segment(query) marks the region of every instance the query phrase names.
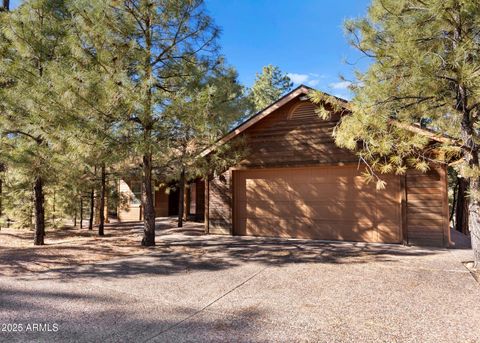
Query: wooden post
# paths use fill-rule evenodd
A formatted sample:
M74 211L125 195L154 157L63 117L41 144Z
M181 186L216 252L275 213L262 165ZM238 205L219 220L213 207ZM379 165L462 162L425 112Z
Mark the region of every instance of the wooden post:
M184 220L187 221L191 213L190 203L191 201L191 190L190 185L187 184L189 183L185 183L184 198L184 208L185 206L184 213Z
M183 227L183 219L185 207L185 194L185 170L186 169L182 168L179 184L179 208L178 223L178 227Z
M209 234L209 180L208 175L205 180L205 197L204 210L205 232L207 234Z
M408 234L407 213L407 186L406 175L402 175L404 176L400 176L400 181L401 203L401 215L402 237L402 241L403 245L408 245Z

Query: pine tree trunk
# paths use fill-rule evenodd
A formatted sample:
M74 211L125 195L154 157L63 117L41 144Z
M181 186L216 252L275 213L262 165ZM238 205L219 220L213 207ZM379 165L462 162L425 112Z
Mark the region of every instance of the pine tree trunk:
M3 181L4 180L0 179L0 218L3 214L3 206L2 202L3 198Z
M155 211L153 202L152 181L152 159L151 155L143 155L143 179L142 196L142 200L144 212L144 234L141 245L145 246L155 246Z
M90 209L89 226L88 230L93 230L94 212L94 205L95 195L93 187L90 193Z
M81 196L80 199L80 229L84 228L83 227L83 196Z
M55 221L56 217L55 219L56 203L56 193L54 189L53 191L53 196L52 213L52 224L54 228L55 226Z
M179 186L179 200L180 198L179 204L178 223L178 227L183 227L183 219L185 206L184 194L185 196L185 170L182 166L182 170L180 175Z
M3 0L2 10L3 9L5 11L9 11L10 4L10 0Z
M143 179L142 202L144 213L144 234L141 245L146 246L155 246L155 210L153 201L152 184L152 152L151 143L153 123L152 117L153 105L153 100L151 80L153 74L151 61L153 48L152 39L151 19L147 9L147 14L144 19L145 25L144 33L146 49L145 47L146 56L145 54L144 69L145 73L144 78L145 94L143 120L144 135L143 139L146 146L146 151L143 155Z
M462 177L458 177L458 187L456 199L455 222L455 228L456 230L465 234L468 234L469 230L468 228L469 216L469 204L467 195L468 191L468 187L469 181Z
M103 163L101 167L101 189L100 200L99 223L98 232L99 236L104 236L105 213L104 211L105 205L106 183L106 175L105 164Z
M34 189L34 197L35 219L35 228L34 245L44 245L45 227L44 199L43 186L43 181L41 177L37 176L35 180Z
M480 271L480 200L471 197L470 201L469 210L469 226L471 234L471 242L474 255L474 268ZM471 178L470 185L471 189L479 189L480 185L480 180L477 178Z

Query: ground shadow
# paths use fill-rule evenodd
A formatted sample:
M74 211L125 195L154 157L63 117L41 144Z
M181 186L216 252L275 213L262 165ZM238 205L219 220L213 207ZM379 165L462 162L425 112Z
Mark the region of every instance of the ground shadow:
M19 251L13 250L2 253L0 261L12 261L14 268L14 276L25 276L24 266L29 263L44 264L51 266L45 270L35 271L34 275L41 279L58 279L66 282L79 278L115 278L134 277L138 275L166 275L196 271L214 271L233 268L246 263L256 263L267 266L281 266L300 263L337 264L360 264L376 262L397 262L399 257L422 256L435 254L446 251L442 249L422 249L397 245L335 242L270 238L240 237L204 235L202 224L190 224L184 228L172 228L172 221L160 221L157 227L157 246L149 248L142 248L135 243L135 252L130 254L128 249L120 253L117 247L89 243L82 245L57 246L50 255L34 255L39 250ZM64 256L63 251L73 254L113 254L112 258L105 262L76 264L69 260L60 262ZM122 232L141 232L142 227L140 223L118 225L116 236ZM121 235L114 238L118 245L122 239Z

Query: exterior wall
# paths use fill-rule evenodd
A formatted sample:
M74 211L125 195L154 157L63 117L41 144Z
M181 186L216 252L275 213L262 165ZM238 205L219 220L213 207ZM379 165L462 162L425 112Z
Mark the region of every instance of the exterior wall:
M406 201L407 207L406 211L407 223L408 243L416 245L445 246L449 246L448 199L447 192L446 167L436 167L425 173L418 171L409 171L406 176Z
M130 187L127 181L121 179L119 182L118 190L122 197L125 197L126 203L121 205L118 209L117 213L119 221L136 221L141 220L141 206L139 205L130 204L129 200L133 195Z
M140 204L134 204L130 203L130 199L134 196L130 187L130 181L120 180L119 183L119 192L124 200L122 205L118 208L117 212L118 220L121 221L138 221L143 219L143 215L142 208ZM154 194L155 200L155 211L156 217L161 217L168 216L169 206L169 196L166 192L165 187L160 187L157 191L156 189Z
M166 191L165 187L161 187L157 190L155 190L155 211L156 217L164 217L168 216L169 195L166 192Z
M216 234L233 234L233 191L232 170L329 165L345 165L358 162L358 158L354 153L336 146L332 134L341 116L334 113L329 120L321 120L309 106L300 105L306 103L299 100L292 100L291 102L279 108L268 116L242 133L240 137L247 138L247 157L235 167L210 180L208 184L207 224L206 232ZM446 172L445 167L436 167L426 174L416 171L409 171L405 177L397 177L403 185L402 214L402 223L403 239L405 243L417 245L447 246L449 242L448 206ZM305 106L299 115L292 115L299 106Z
M357 162L358 158L350 151L337 147L332 136L334 128L340 118L340 114L332 114L331 120L322 120L314 111L313 105L306 101L294 100L288 104L278 109L263 120L245 131L249 153L247 158L241 162L240 166L249 168L262 167L272 167L295 166ZM305 108L301 116L292 116L301 105Z
M209 188L208 225L207 232L214 234L232 234L232 202L231 171L227 171L209 181Z
M196 182L195 202L196 202L195 220L202 221L204 220L205 206L205 183L203 180L197 179Z

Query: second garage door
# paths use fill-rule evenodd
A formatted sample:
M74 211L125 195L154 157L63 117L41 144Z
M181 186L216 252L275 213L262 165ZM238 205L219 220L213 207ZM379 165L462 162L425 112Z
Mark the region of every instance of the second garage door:
M234 234L241 235L262 236L373 242L397 243L401 242L401 199L399 177L386 177L387 187L383 190L376 190L374 183L367 184L356 166L344 166L340 167L292 168L234 171Z

